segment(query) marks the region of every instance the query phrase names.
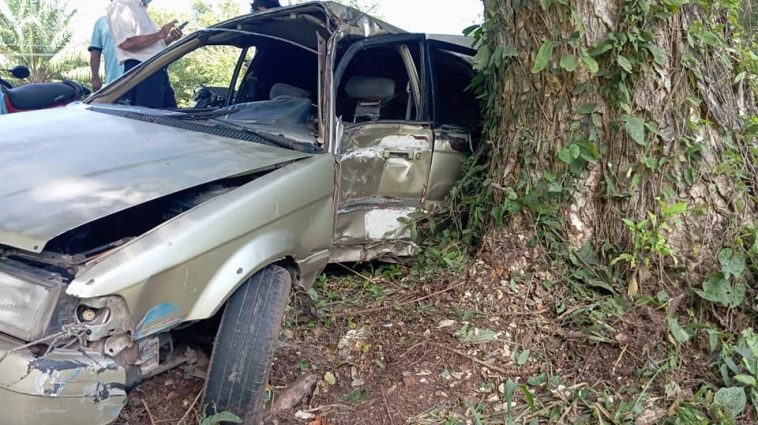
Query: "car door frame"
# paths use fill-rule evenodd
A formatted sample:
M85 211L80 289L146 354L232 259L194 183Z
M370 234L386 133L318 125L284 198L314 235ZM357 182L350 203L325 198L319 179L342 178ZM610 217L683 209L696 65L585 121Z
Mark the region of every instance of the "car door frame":
M410 256L416 247L411 238L410 226L405 221L415 213L422 211L431 164L433 145L433 124L430 113L429 78L425 38L425 34L403 34L376 37L352 42L334 69L330 97L330 138L329 149L336 159L338 172L336 180L335 203L337 210L335 216L335 234L329 260L333 262L362 261L390 256ZM412 97L416 97L417 118L413 121L389 120L350 126L355 129L397 125L400 136L415 138L419 129L423 129L425 135L421 136L428 144L427 152L417 151L413 160L422 161L426 165L417 195L417 202L407 203L400 199L383 199L379 198L351 203L340 184L343 170L342 157L347 155L345 140L345 125L336 113L337 93L349 65L359 52L375 47L418 44L419 54L414 58L413 69L409 69L409 63L403 60L411 82L416 78L419 87L412 87ZM400 162L402 158L393 158L383 154L385 160Z

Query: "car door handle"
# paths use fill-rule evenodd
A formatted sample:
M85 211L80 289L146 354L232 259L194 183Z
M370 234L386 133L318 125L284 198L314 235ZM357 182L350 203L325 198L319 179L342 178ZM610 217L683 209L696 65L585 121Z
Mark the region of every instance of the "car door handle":
M383 158L388 159L394 157L402 158L410 160L417 160L421 159L422 155L421 151L411 151L397 150L385 149L383 152Z

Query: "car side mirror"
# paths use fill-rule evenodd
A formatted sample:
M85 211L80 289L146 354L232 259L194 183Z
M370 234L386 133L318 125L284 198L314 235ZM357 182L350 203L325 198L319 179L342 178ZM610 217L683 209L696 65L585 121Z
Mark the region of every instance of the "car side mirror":
M11 69L10 71L13 76L18 79L25 79L29 77L30 75L30 71L27 67L19 65Z

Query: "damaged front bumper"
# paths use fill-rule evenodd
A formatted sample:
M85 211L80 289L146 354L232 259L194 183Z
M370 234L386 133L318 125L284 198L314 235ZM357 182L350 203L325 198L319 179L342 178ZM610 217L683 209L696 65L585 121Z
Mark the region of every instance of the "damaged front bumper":
M18 349L21 344L0 334L0 410L1 424L29 425L108 424L115 420L126 401L125 383L126 375L124 368L99 353L59 349L41 356L35 356L29 349Z

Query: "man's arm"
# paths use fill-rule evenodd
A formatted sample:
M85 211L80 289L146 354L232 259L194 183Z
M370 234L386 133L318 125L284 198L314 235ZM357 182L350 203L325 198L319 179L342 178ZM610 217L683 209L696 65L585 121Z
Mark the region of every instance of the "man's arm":
M91 77L92 87L93 91L98 91L102 86L102 81L100 78L99 73L102 53L100 49L90 48L90 61Z
M154 44L162 40L169 42L167 39L168 38L178 21L174 20L164 25L163 25L159 32L151 34L130 37L118 46L121 49L129 51L138 51Z

